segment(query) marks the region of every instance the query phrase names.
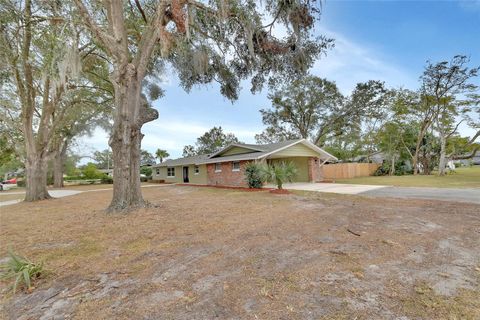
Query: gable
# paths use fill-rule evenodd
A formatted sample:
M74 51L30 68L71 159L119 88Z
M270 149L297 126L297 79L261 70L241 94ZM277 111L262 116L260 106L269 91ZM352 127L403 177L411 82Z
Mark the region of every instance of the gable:
M274 153L267 158L295 157L320 157L320 154L311 148L307 146L302 143L298 143L294 145Z
M253 150L249 148L238 146L232 146L232 147L216 155L215 157L229 156L232 155L240 154L251 153L256 151L258 150Z

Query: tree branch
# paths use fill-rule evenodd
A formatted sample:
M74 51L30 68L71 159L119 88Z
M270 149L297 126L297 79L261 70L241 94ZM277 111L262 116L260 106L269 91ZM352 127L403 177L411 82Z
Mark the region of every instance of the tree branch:
M454 129L446 136L446 139L450 138L457 130L459 126L464 120L463 118L460 122L458 122Z
M472 151L470 154L465 155L451 156L452 160L464 160L473 158L477 152L478 151L480 150L480 146L476 146Z
M95 37L106 49L110 55L115 56L115 39L111 36L104 32L101 28L97 26L92 17L85 6L82 0L74 0L75 4L78 9L80 14L83 18L83 20L88 29L93 33Z
M145 23L148 23L145 13L138 0L134 0L135 4L137 8L141 14Z

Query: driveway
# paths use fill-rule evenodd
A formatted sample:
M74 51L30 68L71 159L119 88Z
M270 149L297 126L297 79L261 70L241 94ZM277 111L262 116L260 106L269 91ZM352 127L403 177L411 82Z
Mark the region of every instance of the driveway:
M49 190L49 194L54 198L60 198L62 197L74 195L82 192L83 191L73 190L68 190L62 189L64 190ZM1 197L0 199L0 207L15 204L20 202L24 200L22 199L17 199L13 200L1 201ZM24 192L12 192L8 193L3 193L6 195L20 195L26 193Z
M284 185L284 189L324 192L344 194L348 194L363 195L371 197L383 197L406 198L411 198L426 199L472 203L480 204L480 189L469 188L471 189L436 188L402 187L367 185L342 184L332 183L290 183Z
M113 189L111 188L105 188L101 189L81 190L70 190L66 189L48 190L49 194L54 198L59 198L73 195L85 192L89 192L108 191ZM0 207L5 206L12 205L23 201L23 199L18 199L2 201L2 195L21 195L25 194L25 191L20 191L8 192L9 191L0 193ZM143 185L140 187L144 188L155 187L168 186L172 184L161 185L163 184L155 184L153 185Z

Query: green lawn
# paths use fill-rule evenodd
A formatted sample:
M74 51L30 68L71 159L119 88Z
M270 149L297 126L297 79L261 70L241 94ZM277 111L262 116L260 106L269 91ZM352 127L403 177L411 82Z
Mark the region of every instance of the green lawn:
M337 183L359 184L374 185L386 185L408 187L433 187L456 188L480 188L480 166L474 166L476 167L462 168L457 168L455 173L452 173L442 177L435 175L424 176L420 175L415 176L411 175L405 176L378 176L362 177L350 179L344 179L336 180Z

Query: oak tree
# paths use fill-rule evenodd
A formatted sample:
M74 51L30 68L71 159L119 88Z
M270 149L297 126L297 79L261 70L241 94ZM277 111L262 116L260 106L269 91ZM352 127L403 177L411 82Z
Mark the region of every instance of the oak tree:
M47 162L55 152L62 154L64 134L72 124L78 120L73 114L83 114L83 107L86 103L83 97L92 95L91 82L82 76L82 61L91 57L96 49L64 15L70 8L68 3L26 0L11 1L2 0L0 14L1 21L0 54L2 65L5 70L2 74L2 99L8 100L9 104L2 104L1 108L19 123L24 147L26 175L26 193L25 200L31 201L51 198L46 188L47 174ZM95 99L95 113L99 112L98 106L103 101ZM90 87L81 94L77 91L86 87ZM103 65L96 61L92 65ZM88 122L91 117L85 117Z
M282 75L293 77L306 71L322 51L331 46L332 40L321 37L313 40L311 30L315 21L320 15L320 1L310 0L276 1L231 0L201 1L197 0L93 1L75 0L82 22L90 30L92 37L114 63L110 78L115 90L115 112L113 129L109 143L112 149L115 163L114 174L113 198L109 210L114 211L146 206L141 194L139 170L140 162L141 126L158 118L158 112L152 108L143 94L147 88L143 86L145 80L166 70L166 65L177 73L181 84L187 90L196 84L205 84L214 81L219 83L221 94L232 100L237 99L241 80L251 78L252 92L258 92L266 82L275 82L273 75ZM286 26L284 37L275 37L275 32L280 25Z
M220 125L219 127L214 127L199 137L197 139L195 146L189 145L185 146L183 150L183 156L185 157L197 155L211 154L233 143L239 143L238 138L232 133L225 133Z

